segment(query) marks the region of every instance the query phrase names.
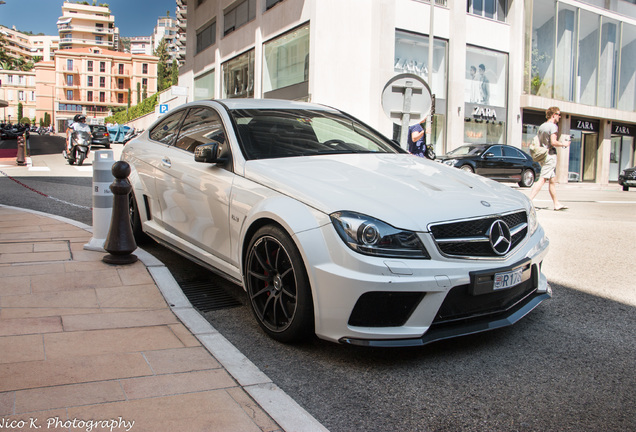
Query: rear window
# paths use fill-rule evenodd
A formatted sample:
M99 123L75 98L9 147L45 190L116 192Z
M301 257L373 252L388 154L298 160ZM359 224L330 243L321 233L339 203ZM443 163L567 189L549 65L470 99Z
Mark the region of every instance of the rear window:
M91 125L91 131L94 132L107 132L107 128L105 126L99 125Z

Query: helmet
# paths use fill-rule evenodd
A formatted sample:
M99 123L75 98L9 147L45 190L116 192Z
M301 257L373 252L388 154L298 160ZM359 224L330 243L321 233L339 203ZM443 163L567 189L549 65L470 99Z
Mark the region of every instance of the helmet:
M82 121L86 119L86 116L82 114L78 114L74 116L74 122L78 122Z

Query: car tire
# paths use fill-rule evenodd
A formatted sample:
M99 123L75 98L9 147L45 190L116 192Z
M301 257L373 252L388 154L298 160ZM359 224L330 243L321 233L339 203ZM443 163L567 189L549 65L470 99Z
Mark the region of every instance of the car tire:
M287 233L278 226L266 225L257 230L249 243L246 255L244 273L245 285L252 311L262 329L273 339L283 343L295 343L308 339L314 332L314 320L313 303L308 276L300 252Z
M629 187L624 185L623 184L623 188L622 186L623 191L629 191Z
M467 172L474 173L474 169L469 165L463 165L459 168L462 170Z
M529 169L527 169L522 173L521 180L518 184L521 187L527 188L532 186L534 184L535 180L535 174L533 170Z
M139 214L139 208L133 192L129 193L129 219L135 241L138 245L146 244L150 239L148 235L144 233L142 227L142 223Z

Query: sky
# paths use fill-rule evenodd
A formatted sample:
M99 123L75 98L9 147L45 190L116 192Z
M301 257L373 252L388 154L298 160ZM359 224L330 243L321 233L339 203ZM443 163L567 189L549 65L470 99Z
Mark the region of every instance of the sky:
M11 29L15 25L17 30L26 32L30 31L34 34L43 33L51 36L58 35L56 23L58 19L62 14L62 8L63 0L4 0L6 4L0 4L0 24ZM158 18L166 16L166 11L170 11L170 17L175 17L176 4L174 0L97 0L97 4L104 3L109 5L111 12L115 17L115 26L119 28L121 37L144 36L151 36ZM87 0L89 4L93 4L93 0Z

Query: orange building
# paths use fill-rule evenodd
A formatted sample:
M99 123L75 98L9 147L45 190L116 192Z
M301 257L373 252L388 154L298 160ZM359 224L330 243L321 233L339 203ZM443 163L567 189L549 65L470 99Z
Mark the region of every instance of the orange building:
M40 62L35 65L36 75L37 110L38 118L44 116L44 112L53 112L52 116L56 131L65 130L67 122L80 113L87 115L87 122L92 124L103 123L105 117L110 115L113 108L128 106L130 94L130 105L135 105L143 99L144 93L148 98L157 92L157 69L158 57L140 54L131 54L113 51L97 47L58 50L53 62Z

